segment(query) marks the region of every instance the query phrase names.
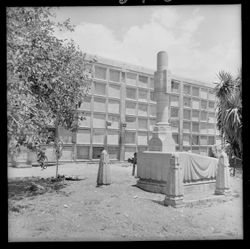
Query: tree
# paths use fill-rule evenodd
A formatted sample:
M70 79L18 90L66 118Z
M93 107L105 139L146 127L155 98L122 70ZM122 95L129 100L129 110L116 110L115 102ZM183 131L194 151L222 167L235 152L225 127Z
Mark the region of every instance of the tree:
M237 157L241 159L243 151L242 144L242 85L241 70L235 78L229 73L222 71L220 71L218 77L220 81L215 88L216 95L218 99L217 110L217 126L221 134L221 135L228 144L229 155Z
M59 126L72 131L77 128L78 118L84 118L78 114L77 109L80 106L88 92L92 79L92 69L93 61L86 59L86 55L82 53L78 47L76 47L73 41L62 40L57 38L54 34L55 29L64 29L74 31L68 18L64 23L56 23L52 21L53 15L50 8L44 7L9 7L7 10L7 108L8 130L8 149L10 153L14 153L22 145L34 149L40 148L41 144L46 144L51 133L47 127L54 126L56 130L54 144L57 151L58 149L58 128ZM59 156L57 156L57 167L56 176L58 173L58 160Z

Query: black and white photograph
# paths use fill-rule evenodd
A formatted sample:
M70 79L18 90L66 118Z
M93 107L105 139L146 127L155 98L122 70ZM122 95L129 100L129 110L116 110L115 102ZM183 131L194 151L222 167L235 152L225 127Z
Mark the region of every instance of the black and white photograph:
M126 5L126 0L116 0L121 5L111 6L6 6L7 132L8 242L144 241L243 240L243 178L242 161L243 155L242 126L242 4L232 4L170 5L164 0L161 5L144 5L134 6Z

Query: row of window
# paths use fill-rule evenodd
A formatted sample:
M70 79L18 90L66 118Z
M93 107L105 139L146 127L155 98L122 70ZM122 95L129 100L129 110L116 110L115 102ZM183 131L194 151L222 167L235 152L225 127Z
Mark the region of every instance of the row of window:
M195 110L183 109L183 118L184 120L203 121L211 123L216 123L216 116L214 112L213 113L204 111ZM170 116L172 118L179 118L179 113L180 109L179 108L171 107Z
M110 69L109 70L109 80L115 82L125 82L129 85L137 86L142 87L148 88L148 82L151 89L155 88L154 87L154 78L139 74L137 78L137 73L127 72L122 72L118 70ZM183 93L186 95L191 95L195 97L199 97L204 99L215 100L215 95L213 90L211 89L201 87L193 86L192 86L188 83L184 83L183 88ZM95 66L95 77L96 79L107 80L107 72L108 72L107 68L102 67L98 66ZM180 92L180 84L182 83L176 80L172 80L171 83L171 92L179 94Z
M122 72L118 70L112 69L106 70L108 69L103 67L97 66L95 66L95 70L94 74L96 79L106 80L109 79L109 81L118 82L125 82L128 84L136 86L136 85L139 86L143 87L148 88L148 82L150 87L150 88L154 88L154 79L151 77L146 76L144 75L140 75L139 73L138 78L136 73L128 72ZM107 75L109 71L109 78Z
M126 114L130 115L155 116L156 116L156 106L155 104L149 105L146 103L145 104L141 103L132 102L126 101ZM93 111L98 112L106 112L106 111L109 113L120 114L120 101L116 100L109 99L107 103L107 111L106 109L106 99L95 97L93 103ZM88 111L91 111L91 98L86 98L86 100L82 104L80 108L80 109Z
M132 129L147 130L152 131L156 122L156 119L151 119L143 118L132 116L125 116L126 129ZM216 131L216 127L215 123L197 122L193 122L183 121L183 132L187 132L189 133L193 132L205 134L204 133L214 134ZM120 121L120 116L108 115L107 121L110 123L107 127L106 114L101 114L93 113L93 128L104 128L108 127L112 129L119 129ZM91 127L91 117L90 113L85 113L85 120L79 120L79 127ZM179 132L179 120L171 120L170 122L173 132Z
M92 135L90 129L79 129L76 135L76 144L105 144L105 137L108 145L119 145L119 130L107 130L99 128L92 130ZM206 132L206 135L198 134L188 134L183 131L183 146L198 145L211 145L215 144L215 135L213 132L210 137ZM147 145L149 140L152 138L152 132L142 131L137 131L125 130L125 139L124 144L130 144ZM60 139L66 144L72 143L72 133L66 132L60 132ZM174 133L172 134L174 141L175 139L176 144L179 144L179 133Z
M88 146L84 145L77 145L76 150L76 159L79 160L87 160L91 158L94 159L99 159L102 151L103 147L99 145ZM183 147L183 151L188 151L199 154L208 156L208 150L211 145L203 146L197 146L196 144L196 140L198 139L194 138L192 139L193 143L192 145L188 144L187 144ZM141 152L147 150L147 146L125 146L125 150L124 157L125 155L125 160L132 157L135 151ZM107 149L109 154L109 158L112 159L110 160L115 159L115 160L119 159L119 146L112 145L108 145ZM72 160L73 158L73 147L71 146L65 146L62 152L62 156L59 160ZM48 157L53 160L55 158L52 158L54 153L48 148L46 152ZM213 136L208 138L210 144L212 144L213 140ZM178 145L176 146L177 152L179 149ZM91 154L89 153L92 152Z
M107 95L111 97L120 98L121 96L120 90L120 86L111 84L109 84L108 89L107 91L106 84L94 82L93 87L91 93L94 94L98 95L105 96ZM137 94L137 89L131 88L126 88L126 98L132 99L136 100L137 99L148 101L148 96L149 96L151 101L155 101L154 98L154 93L146 89L138 89L138 93Z
M215 100L215 94L213 89L209 89L195 86L190 86L192 85L186 84L184 82L183 87L183 94L186 95L190 95L196 97L202 98L204 99ZM180 93L180 89L181 83L176 81L177 80L172 80L171 85L171 92L179 94Z

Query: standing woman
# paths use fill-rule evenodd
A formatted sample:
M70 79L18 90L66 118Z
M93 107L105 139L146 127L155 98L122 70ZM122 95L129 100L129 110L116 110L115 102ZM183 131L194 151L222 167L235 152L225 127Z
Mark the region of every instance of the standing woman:
M111 183L110 167L109 162L109 156L106 150L104 148L101 153L101 157L100 157L98 173L97 178L97 187L101 186L102 185L110 185Z

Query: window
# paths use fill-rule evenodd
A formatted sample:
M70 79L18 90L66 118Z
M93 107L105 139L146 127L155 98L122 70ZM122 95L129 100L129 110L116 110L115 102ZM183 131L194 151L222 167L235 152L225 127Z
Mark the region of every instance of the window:
M190 133L191 131L191 123L189 122L185 122L184 120L183 125L183 132L186 132Z
M151 91L150 94L150 100L153 101L157 101L155 100L155 96L154 92Z
M111 113L118 113L116 114L120 113L120 103L118 101L110 100L108 102L108 112Z
M200 136L200 145L207 145L207 136Z
M209 123L207 124L208 130L209 135L210 134L214 134L215 132L215 125L213 123Z
M199 88L197 87L192 87L192 96L199 97Z
M149 105L149 112L150 116L156 116L156 105Z
M117 139L119 139L118 135L118 131L110 130L108 130L107 139L108 146L109 145L118 145L119 140Z
M139 80L138 85L142 87L147 87L148 79L148 77L140 75L139 76Z
M89 147L87 146L77 146L77 159L89 159Z
M191 110L188 110L184 109L183 112L184 119L191 120Z
M120 80L120 71L110 69L110 81L119 82Z
M143 104L138 104L138 115L148 116L147 115L147 105Z
M126 129L136 129L136 117L132 117L126 116L126 120L125 118L126 122Z
M149 130L152 131L153 131L154 127L156 123L156 120L152 119L150 119L149 122Z
M143 119L139 118L138 121L138 125L139 129L143 129L147 130L147 119Z
M207 101L203 100L201 100L201 109L207 109Z
M179 120L171 120L170 123L171 128L172 132L179 132Z
M191 107L191 98L185 97L183 99L183 103L184 107Z
M103 145L104 143L105 131L100 129L101 130L97 129L99 130L94 129L93 132L93 137L92 135L93 141L93 143L96 144L101 144Z
M199 136L197 135L192 135L192 145L199 145Z
M189 85L184 85L183 90L184 94L186 95L190 95L191 93L191 86Z
M106 68L101 67L97 66L95 66L95 78L100 79L101 79L105 80L106 78L106 70L107 72Z
M192 122L192 132L198 133L199 131L199 123L195 122Z
M153 88L154 90L154 78L150 78L150 88Z
M133 73L127 72L127 79L126 80L127 84L134 85L136 85L136 81L137 75Z
M119 151L118 147L110 146L108 146L108 149L109 159L118 159L119 157Z
M94 114L93 117L93 127L100 128L105 128L106 126L105 116L107 115L104 114Z
M208 97L207 90L202 88L200 91L200 97L204 99L208 99L206 98Z
M93 147L93 151L92 158L95 159L99 159L101 155L101 153L103 149L103 147Z
M126 97L130 99L136 99L136 89L131 88L127 88L126 91Z
M139 96L137 97L141 100L143 100L147 101L147 90L140 89L139 88L138 93Z
M179 108L171 108L171 117L174 118L178 118L179 116Z
M177 96L172 95L171 97L170 95L170 104L171 106L175 106L178 107L179 105L179 97Z
M121 75L121 81L124 82L125 82L125 72L122 72Z
M78 129L78 131L76 135L76 140L77 144L90 144L90 137L91 133L89 129Z
M132 102L126 102L126 114L135 115L136 115L136 103Z
M207 112L203 111L201 111L200 118L202 121L207 121Z
M193 99L192 102L192 108L195 109L199 109L200 108L199 105L200 104L199 100L195 99Z
M113 97L120 98L120 87L115 85L109 85L109 87L108 91L109 97Z
M214 113L208 113L208 122L211 123L215 123L216 122L215 115Z
M198 121L199 119L199 111L195 110L192 110L192 120Z
M172 81L171 84L171 92L178 93L179 93L179 83L175 81Z
M133 132L125 131L125 143L128 144L135 144L135 136L136 136L135 132Z
M179 135L177 134L172 134L172 138L173 138L177 146L179 143Z
M215 100L215 95L214 90L209 90L208 97L209 100Z
M106 84L96 83L95 81L94 86L94 94L101 95L105 95L106 93Z
M102 112L106 112L106 100L104 99L94 98L94 111Z
M119 119L120 121L119 116L110 115L109 113L108 118L108 120L111 124L112 125L107 127L109 128L113 129L111 128L118 129L119 127Z
M208 139L208 145L214 145L215 143L215 137L213 136L209 136Z
M147 132L138 132L138 145L147 145Z
M205 123L201 122L200 125L200 133L207 134L207 123Z
M191 139L189 134L184 134L183 137L183 146L190 146L191 144Z
M209 109L214 109L215 107L215 102L209 101Z

